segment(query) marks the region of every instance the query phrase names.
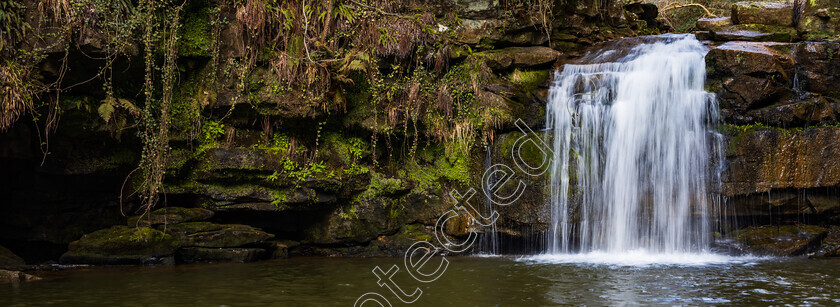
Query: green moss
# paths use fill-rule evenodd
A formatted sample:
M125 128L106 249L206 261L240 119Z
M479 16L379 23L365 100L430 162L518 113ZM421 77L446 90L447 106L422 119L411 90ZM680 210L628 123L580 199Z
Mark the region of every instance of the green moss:
M534 92L537 88L539 86L543 84L547 81L549 74L549 70L524 70L516 69L508 75L508 79L513 83L519 86L520 90L523 92Z
M374 172L372 174L371 180L366 190L362 192L355 197L355 202L361 202L370 201L376 199L377 197L394 195L403 188L403 180L396 178L386 178L381 174Z
M746 135L759 131L775 131L784 135L788 135L802 131L803 129L798 127L794 128L782 128L769 126L759 123L752 123L754 124L741 125L721 124L718 129L720 132L731 136L729 142L727 149L727 155L731 155L734 154L741 141Z
M83 236L80 240L72 242L69 250L74 253L88 253L102 255L151 255L158 256L170 254L180 246L179 242L167 234L149 227L134 228L130 228L126 226L114 226L114 227L97 231Z
M201 56L206 57L210 56L212 45L211 25L208 16L210 12L211 8L207 8L192 12L188 12L184 18L181 28L181 36L178 42L178 51L181 56L186 56L197 57Z

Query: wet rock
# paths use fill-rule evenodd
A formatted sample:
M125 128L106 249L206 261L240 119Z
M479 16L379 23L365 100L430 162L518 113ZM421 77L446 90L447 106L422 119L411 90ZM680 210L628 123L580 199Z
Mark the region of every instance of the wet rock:
M778 127L789 127L812 126L827 125L835 123L838 117L840 109L840 104L831 99L821 96L813 96L805 100L794 99L783 104L778 104L759 109L747 111L744 118L738 121L740 124L761 123L767 125Z
M278 259L289 258L290 254L290 250L300 246L300 242L288 240L284 240L282 241L271 241L265 242L266 248L265 248L268 253L268 259Z
M179 250L178 252L179 260L186 263L199 262L226 262L241 263L258 261L264 258L266 253L265 249L255 248L216 248L194 247L187 247Z
M126 226L115 226L110 228L101 230L85 235L77 241L70 243L68 252L61 256L60 262L66 264L140 264L173 263L172 255L181 246L180 242L169 235L160 231L148 227L130 228Z
M783 26L791 26L793 23L793 5L789 2L782 2L763 1L759 2L740 2L736 3L732 6L731 15L735 24L759 24Z
M800 68L797 75L803 91L818 93L831 97L840 98L840 77L837 73L840 69L840 43L836 42L803 42L796 45L792 49L792 54Z
M836 157L840 156L840 128L814 128L802 130L796 129L765 128L752 126L734 127L727 132L728 145L726 153L729 164L723 175L723 191L726 196L746 195L766 192L772 189L793 188L797 189L840 186L840 162Z
M251 226L235 224L218 224L207 222L190 222L184 223L157 227L169 234L180 242L182 246L207 247L236 247L261 242L273 237L273 235Z
M165 224L174 224L186 222L201 221L209 219L214 215L213 211L201 208L168 207L152 211L148 215L141 218L141 216L137 216L129 217L127 222L128 226L151 226Z
M827 233L827 229L818 226L804 225L786 225L784 226L772 226L752 227L739 230L733 233L731 237L740 242L743 249L751 254L760 255L789 256L793 256L802 255L816 250L820 243Z
M34 281L42 279L37 276L28 274L18 271L14 271L4 270L0 269L0 283L11 283L16 284L22 281Z
M535 232L541 232L546 230L551 219L547 204L549 199L549 176L531 176L523 174L517 170L518 176L507 184L511 188L516 187L516 183L520 180L526 185L525 191L522 195L514 204L507 206L495 206L501 217L497 224L497 231L508 233L515 236L519 233L519 228L526 225ZM520 132L510 132L497 137L492 149L492 163L506 165L516 169L517 165L514 159L521 156L522 160L532 165L540 165L544 156L541 150L530 142L522 144L521 151L515 151L516 141L525 135ZM477 193L473 199L476 207L483 208L486 198L481 190L477 189ZM500 195L507 195L514 191L501 190Z
M12 267L25 265L25 261L21 258L9 250L2 246L0 246L0 267Z
M511 47L497 50L485 51L474 55L484 59L489 67L495 70L506 70L512 68L518 68L538 66L550 64L556 61L560 55L560 52L547 47L536 46L534 47Z
M697 20L696 27L701 30L715 30L719 29L723 27L732 25L733 23L730 17L713 17L711 18L701 18Z
M743 112L747 110L772 105L776 100L793 95L793 91L790 86L794 73L794 61L792 57L781 52L776 49L790 46L789 44L773 43L739 42L727 42L711 50L706 57L708 85L709 90L716 92L720 100L721 108L725 111Z
M432 226L427 226L416 224L409 224L400 228L394 233L390 235L380 235L368 244L360 246L338 247L306 247L305 253L315 255L330 256L379 257L385 256L394 257L401 257L410 246L419 241L435 242L434 231Z
M790 42L796 40L797 36L796 30L792 27L764 25L760 24L741 24L735 25L724 26L711 30L713 39L717 41L741 41L764 42Z
M829 230L827 235L825 239L823 239L822 244L813 256L818 257L840 257L840 227L836 226L832 226Z

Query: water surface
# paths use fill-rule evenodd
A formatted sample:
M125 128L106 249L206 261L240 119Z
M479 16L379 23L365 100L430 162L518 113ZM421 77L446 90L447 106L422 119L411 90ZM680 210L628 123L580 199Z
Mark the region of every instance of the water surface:
M722 258L717 261L693 262L689 265L622 262L618 261L594 262L567 256L553 259L549 257L512 257L447 257L451 262L445 274L436 281L424 284L414 281L401 269L394 280L408 291L418 286L424 293L414 306L549 306L565 304L611 305L629 303L662 305L789 304L840 305L840 261L793 258ZM376 291L387 297L394 306L406 306L383 288L379 288L371 271L376 265L386 270L393 264L402 265L402 259L386 258L294 258L292 259L246 264L184 265L168 267L101 267L42 273L43 281L0 286L0 305L22 306L31 305L150 305L242 306L263 305L296 306L351 306L357 297L365 292Z

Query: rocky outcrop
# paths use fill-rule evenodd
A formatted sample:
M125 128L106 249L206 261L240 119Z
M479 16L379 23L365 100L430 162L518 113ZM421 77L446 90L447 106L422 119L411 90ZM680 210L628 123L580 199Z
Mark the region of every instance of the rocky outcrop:
M148 227L132 228L125 226L115 226L111 228L104 229L85 235L80 239L71 243L68 250L60 259L61 263L78 264L174 264L173 254L181 245L179 241L165 233Z
M489 67L496 70L507 70L513 68L526 68L554 63L558 59L561 54L559 51L546 47L510 47L510 48L488 51L476 54L479 58L483 58Z
M790 43L768 42L738 42L732 41L714 47L707 55L707 89L716 94L724 124L719 129L726 139L724 170L722 177L722 193L726 196L727 216L742 225L782 225L778 233L768 233L769 228L739 230L735 235L741 238L754 237L745 244L747 250L766 254L785 255L809 253L815 251L824 233L800 233L791 229L792 225L803 223L822 225L833 225L840 222L840 202L835 191L840 184L840 167L834 159L840 152L838 121L840 114L834 74L827 72L837 65L838 44L834 42L808 42ZM776 20L776 24L788 21Z
M259 229L247 225L225 224L218 224L207 222L189 222L178 224L158 226L158 229L165 232L180 241L181 246L188 247L213 247L217 248L226 247L237 247L256 243L264 241L274 236Z
M724 193L729 196L743 195L767 192L774 189L803 189L840 186L840 163L835 159L840 153L840 128L815 128L803 130L764 128L753 128L743 131L733 131L727 151L728 168L724 185Z
M840 64L835 56L840 48L836 42L807 42L791 44L776 43L727 42L711 50L707 56L707 88L715 92L720 103L722 116L726 122L736 124L760 123L773 126L788 127L828 124L836 123L840 108L837 104L838 91L834 87L838 81L827 70Z
M824 239L827 233L827 229L821 227L808 225L794 226L796 225L789 225L785 226L773 226L751 227L734 232L731 237L735 239L740 245L743 251L756 255L791 256L797 256L812 252L818 249L822 240Z
M136 216L128 218L127 226L150 226L181 223L207 220L213 216L214 212L206 209L200 208L167 207L152 211L146 216Z

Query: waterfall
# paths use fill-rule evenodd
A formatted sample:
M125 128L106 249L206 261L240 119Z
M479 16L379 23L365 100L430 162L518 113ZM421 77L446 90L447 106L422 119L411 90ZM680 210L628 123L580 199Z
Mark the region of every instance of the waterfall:
M547 238L548 253L595 252L617 253L635 251L660 254L700 252L708 250L712 231L709 214L717 210L710 186L719 183L719 167L713 165L722 158L722 137L714 131L718 121L718 111L713 95L704 90L706 48L691 35L665 35L637 45L624 55L617 56L614 50L602 51L593 64L568 64L555 74L550 88L546 113L548 129L552 134L554 162L551 168L551 225ZM607 63L603 58L615 58Z

